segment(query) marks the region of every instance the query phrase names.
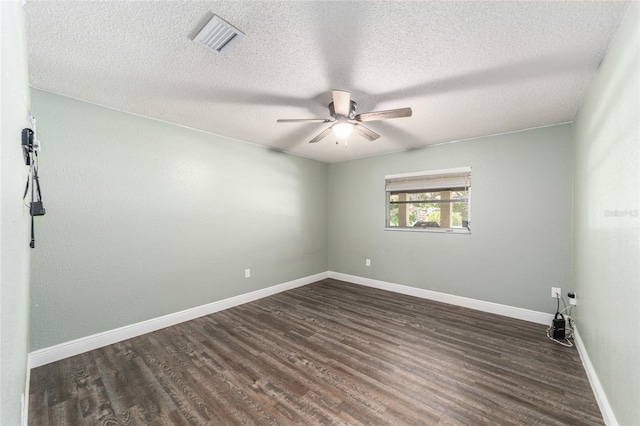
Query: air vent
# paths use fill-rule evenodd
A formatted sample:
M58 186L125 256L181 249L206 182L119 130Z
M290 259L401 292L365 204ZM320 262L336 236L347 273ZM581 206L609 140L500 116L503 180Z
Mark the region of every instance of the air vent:
M244 34L217 16L215 14L211 19L194 38L193 41L202 45L220 54L223 54L227 52L244 37Z

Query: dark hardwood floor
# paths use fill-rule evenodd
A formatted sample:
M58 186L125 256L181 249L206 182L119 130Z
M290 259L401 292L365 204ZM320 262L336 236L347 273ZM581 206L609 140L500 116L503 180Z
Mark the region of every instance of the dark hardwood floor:
M575 347L565 348L547 339L545 326L328 279L34 369L31 374L29 425L225 425L232 424L265 425L273 424L470 425L602 425L603 421Z

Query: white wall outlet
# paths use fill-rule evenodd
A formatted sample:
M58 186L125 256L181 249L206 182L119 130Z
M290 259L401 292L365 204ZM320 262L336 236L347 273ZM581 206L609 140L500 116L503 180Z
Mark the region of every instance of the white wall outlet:
M370 267L371 265L371 261L370 259L366 259L365 262L365 266Z
M560 298L561 294L562 294L561 289L562 288L556 287L552 287L551 290L551 297L554 298Z
M249 278L251 275L251 271L248 267L246 270L245 268L245 278Z

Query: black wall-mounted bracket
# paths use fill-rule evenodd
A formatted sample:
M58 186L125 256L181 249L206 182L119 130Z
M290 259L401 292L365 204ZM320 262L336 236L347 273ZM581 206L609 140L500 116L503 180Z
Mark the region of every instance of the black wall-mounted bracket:
M26 165L30 166L32 161L30 154L34 151L34 131L28 128L24 128L22 131L22 143L23 153Z
M25 164L30 167L29 175L27 178L23 199L26 199L31 185L31 200L30 204L31 226L31 236L30 247L35 248L34 225L34 216L45 216L45 209L43 205L38 173L38 151L40 151L40 143L35 137L35 131L29 128L24 128L22 131L21 144L22 145ZM35 130L35 120L32 116L31 119Z

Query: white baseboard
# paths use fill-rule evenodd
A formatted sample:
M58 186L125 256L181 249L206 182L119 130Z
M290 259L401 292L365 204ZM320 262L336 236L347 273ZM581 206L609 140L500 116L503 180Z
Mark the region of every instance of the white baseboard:
M227 309L298 287L322 280L328 277L328 272L323 272L259 290L225 299L171 314L130 325L62 343L54 346L33 351L29 355L32 369L53 362L141 335L197 318Z
M504 316L546 325L550 324L553 318L553 314L546 313L505 305L474 299L428 290L371 279L352 275L329 271L328 274L330 278L403 294L468 308Z
M576 346L595 397L606 425L613 426L619 425L612 408L597 375L592 363L591 362L584 344L576 327L574 325L574 339Z
M53 362L134 337L227 309L284 291L305 285L327 278L332 278L357 284L455 305L541 324L550 324L554 315L485 301L484 301L401 285L337 272L328 271L226 299L116 329L110 330L34 351L29 354L31 369Z

